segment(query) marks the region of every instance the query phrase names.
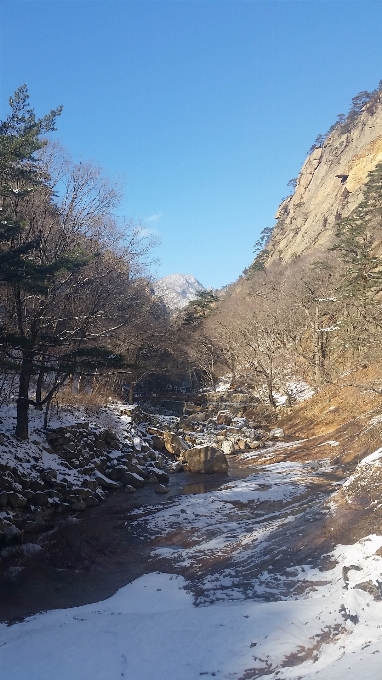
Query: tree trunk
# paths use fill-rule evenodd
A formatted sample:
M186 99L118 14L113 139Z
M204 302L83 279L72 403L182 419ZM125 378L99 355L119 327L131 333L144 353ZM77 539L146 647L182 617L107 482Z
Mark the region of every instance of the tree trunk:
M134 402L134 391L135 383L130 383L129 388L129 393L128 402L131 406Z
M41 369L38 376L36 386L36 409L42 411L42 403L41 405L42 397L42 389L44 374L43 370Z
M276 404L275 399L273 393L273 384L272 379L267 379L266 382L267 386L268 396L269 401L273 408L276 408Z
M32 359L29 354L24 354L23 356L19 381L19 392L17 402L17 420L15 433L20 439L27 440L29 435L28 429L29 417L29 389L32 372Z
M43 426L45 430L47 429L48 425L48 420L50 407L52 399L53 399L54 393L52 393L51 397L47 400L45 409L44 418L44 422Z

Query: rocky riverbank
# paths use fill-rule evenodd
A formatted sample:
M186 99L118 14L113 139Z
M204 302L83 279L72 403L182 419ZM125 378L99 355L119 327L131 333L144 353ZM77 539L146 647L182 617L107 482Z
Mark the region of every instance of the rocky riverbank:
M4 559L22 555L22 543L31 541L31 535L54 527L56 515L79 513L104 501L109 493L116 491L132 494L137 493L147 485L152 485L157 494L168 494L169 475L183 471L198 474L225 473L228 469L227 456L244 450L253 451L264 446L267 439L283 436L283 430L260 426L253 417L253 409L247 418L241 407L237 416L237 404L221 409L214 403L203 408L194 404L186 404L185 415L180 418L142 412L138 407L127 407L122 404L112 404L97 411L65 409L55 418L46 432L42 428L38 411L32 415L30 442L17 441L12 433L14 418L13 407L4 407L0 413L0 530L0 557Z

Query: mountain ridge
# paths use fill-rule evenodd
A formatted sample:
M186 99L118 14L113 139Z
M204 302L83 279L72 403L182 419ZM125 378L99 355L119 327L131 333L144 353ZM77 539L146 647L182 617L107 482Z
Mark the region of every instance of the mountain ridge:
M183 274L178 273L171 274L161 278L154 282L154 290L156 295L162 298L166 306L172 311L177 311L184 308L193 300L197 297L198 292L206 290L204 286L193 276L189 274Z

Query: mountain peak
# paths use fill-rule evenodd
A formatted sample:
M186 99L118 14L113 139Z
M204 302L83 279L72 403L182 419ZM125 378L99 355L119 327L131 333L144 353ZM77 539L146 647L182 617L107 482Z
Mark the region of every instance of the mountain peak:
M167 307L173 310L180 310L187 306L189 302L195 299L199 291L205 290L205 287L193 276L189 274L184 274L176 273L161 278L154 283L155 294L161 297L164 301Z

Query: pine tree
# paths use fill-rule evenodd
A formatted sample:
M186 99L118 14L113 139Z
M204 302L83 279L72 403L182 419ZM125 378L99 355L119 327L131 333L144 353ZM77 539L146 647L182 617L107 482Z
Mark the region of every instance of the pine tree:
M357 358L367 347L369 352L372 346L378 347L375 324L380 325L378 319L380 314L382 283L382 163L379 163L374 170L370 172L364 188L362 201L349 216L338 222L336 236L338 240L332 249L340 253L344 266L344 274L339 292L344 304L341 326L341 336L346 347L352 348Z
M382 235L382 161L369 174L363 193L363 200L348 217L339 221L337 226L336 235L338 241L332 249L340 252L345 263L346 267L344 286L347 295L372 299L382 290L382 258L380 246Z

